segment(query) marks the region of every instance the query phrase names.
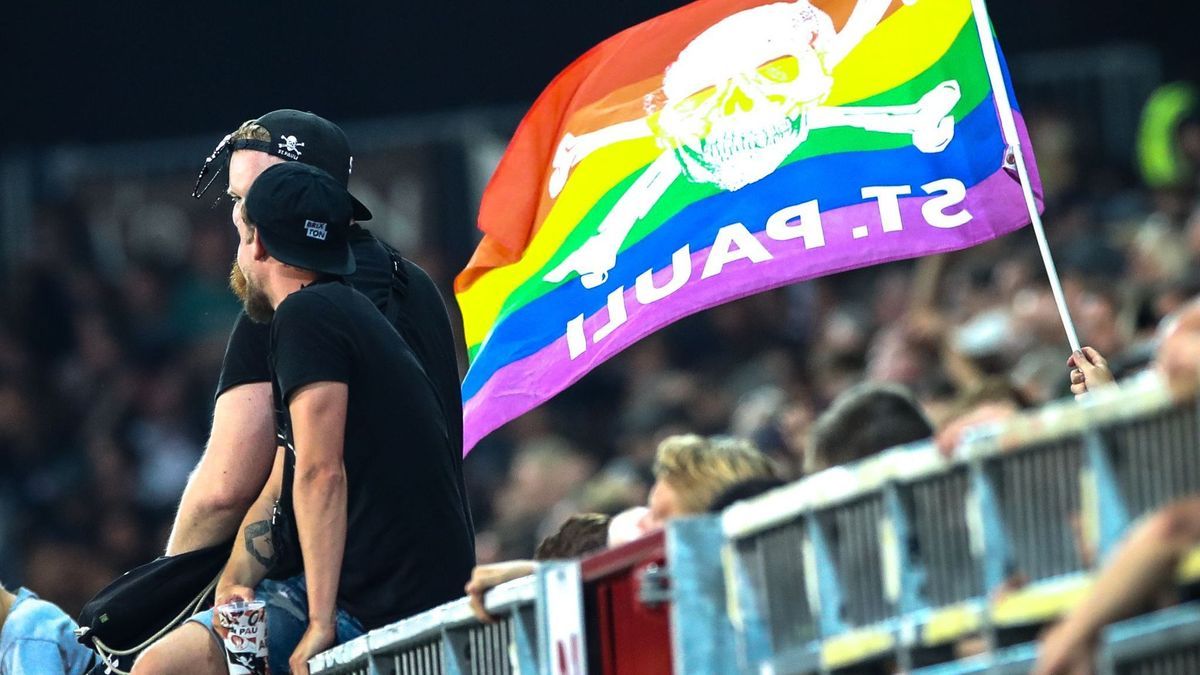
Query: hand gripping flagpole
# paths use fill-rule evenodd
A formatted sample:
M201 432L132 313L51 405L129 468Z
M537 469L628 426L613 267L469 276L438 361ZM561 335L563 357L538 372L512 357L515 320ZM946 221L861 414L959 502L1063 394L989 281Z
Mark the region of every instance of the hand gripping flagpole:
M1003 135L1016 167L1028 211L1053 294L1070 346L1073 351L1079 351L1081 347L1065 298L1037 208L1016 127L1008 92L991 30L991 24L984 0L971 0L984 58L992 88Z

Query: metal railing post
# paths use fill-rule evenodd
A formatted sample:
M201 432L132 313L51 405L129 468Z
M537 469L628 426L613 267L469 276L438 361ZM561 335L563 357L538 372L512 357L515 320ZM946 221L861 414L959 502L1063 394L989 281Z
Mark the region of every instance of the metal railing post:
M719 518L714 516L678 519L669 523L666 529L667 568L670 574L671 586L670 618L672 629L671 637L674 669L677 675L723 675L737 671L732 627L726 605L725 581L720 555L724 542Z

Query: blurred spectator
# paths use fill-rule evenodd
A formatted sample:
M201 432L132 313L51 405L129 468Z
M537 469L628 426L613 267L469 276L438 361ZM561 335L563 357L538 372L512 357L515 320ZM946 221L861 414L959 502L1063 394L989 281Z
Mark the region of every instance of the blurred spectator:
M1080 294L1073 312L1081 340L1113 359L1121 359L1129 343L1131 331L1120 310L1120 303L1114 290L1110 288L1093 287ZM1117 370L1122 371L1123 367L1117 366Z
M594 469L593 460L559 436L541 436L528 441L517 449L509 473L509 480L494 497L492 509L496 525L492 532L485 531L480 534L478 558L483 562L525 557L532 551L539 538L544 520L557 504L582 487Z
M1164 319L1161 325L1158 349L1153 364L1160 377L1176 392L1182 394L1195 390L1200 382L1200 298L1196 298L1186 304L1174 314ZM1100 351L1088 345L1069 357L1071 390L1077 397L1101 387L1114 384L1115 378L1112 367Z
M777 477L779 472L775 464L749 442L731 437L715 437L707 438L692 434L667 437L659 446L654 467L655 483L651 491L648 505L649 511L641 524L644 532L659 528L668 519L678 516L705 512L718 494L731 485L751 478L762 477Z
M484 597L487 591L502 583L526 576L533 573L536 561L575 558L581 557L604 548L607 544L610 517L604 514L582 513L569 517L556 532L543 540L536 549L533 560L519 560L479 565L473 569L471 578L464 588L476 617L485 622L490 622L494 620L486 611Z
M1096 647L1101 629L1114 621L1154 607L1171 594L1176 570L1183 559L1200 541L1200 498L1190 498L1171 505L1150 516L1131 531L1101 572L1085 598L1045 635L1040 647L1038 664L1034 671L1038 675L1070 675L1093 672Z
M933 427L909 391L898 385L870 383L854 387L843 394L814 423L805 463L806 474L864 459L887 449L929 438L933 435Z
M1156 355L1154 364L1157 371L1174 391L1181 393L1193 392L1197 387L1200 376L1200 296L1184 306L1174 315L1166 319L1163 324L1159 349Z
M605 514L583 513L570 517L557 532L544 539L538 546L534 554L534 560L543 560L573 558L581 557L604 548L607 544L607 533L611 518Z
M25 588L19 588L14 594L0 585L0 674L7 675L80 675L90 669L94 654L75 639L76 623L54 604L39 599L37 595Z
M986 424L993 424L1009 418L1028 406L1028 400L1018 388L1000 378L994 378L981 382L961 395L939 427L935 439L939 450L946 456L952 455L953 451L962 441L968 430Z

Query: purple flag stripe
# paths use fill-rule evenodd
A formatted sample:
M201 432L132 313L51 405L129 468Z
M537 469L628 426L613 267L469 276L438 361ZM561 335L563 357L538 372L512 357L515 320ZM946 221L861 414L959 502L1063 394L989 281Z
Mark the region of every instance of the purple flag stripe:
M772 259L757 263L744 259L728 262L720 273L705 279L700 278L711 249L692 252L690 279L674 293L648 305L639 304L633 287L623 293L628 320L598 342L591 343L596 330L609 322L609 311L605 307L583 321L588 348L574 360L570 358L564 325L564 336L532 355L502 368L465 404L465 448L472 448L482 437L569 386L600 363L649 334L678 319L702 309L795 282L875 264L967 248L1023 227L1029 221L1020 186L1014 177L1002 169L968 190L964 202L945 210L952 214L964 207L972 216L971 221L950 230L928 226L922 215L922 205L932 197L904 197L899 202L903 230L883 232L879 207L874 201L821 213L824 246L807 249L803 239L777 241L760 232L753 236L770 253ZM664 287L674 272L669 266L653 273L654 287ZM866 225L867 236L855 240L853 231Z

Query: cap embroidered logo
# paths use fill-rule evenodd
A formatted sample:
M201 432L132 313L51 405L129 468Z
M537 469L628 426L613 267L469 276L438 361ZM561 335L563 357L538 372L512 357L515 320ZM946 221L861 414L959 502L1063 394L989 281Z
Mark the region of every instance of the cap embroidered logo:
M313 239L324 241L327 236L327 224L320 222L309 220L305 221L306 236Z
M298 141L297 137L293 135L281 137L281 141L278 145L278 150L280 154L294 160L299 159L301 152L300 148L306 144Z

